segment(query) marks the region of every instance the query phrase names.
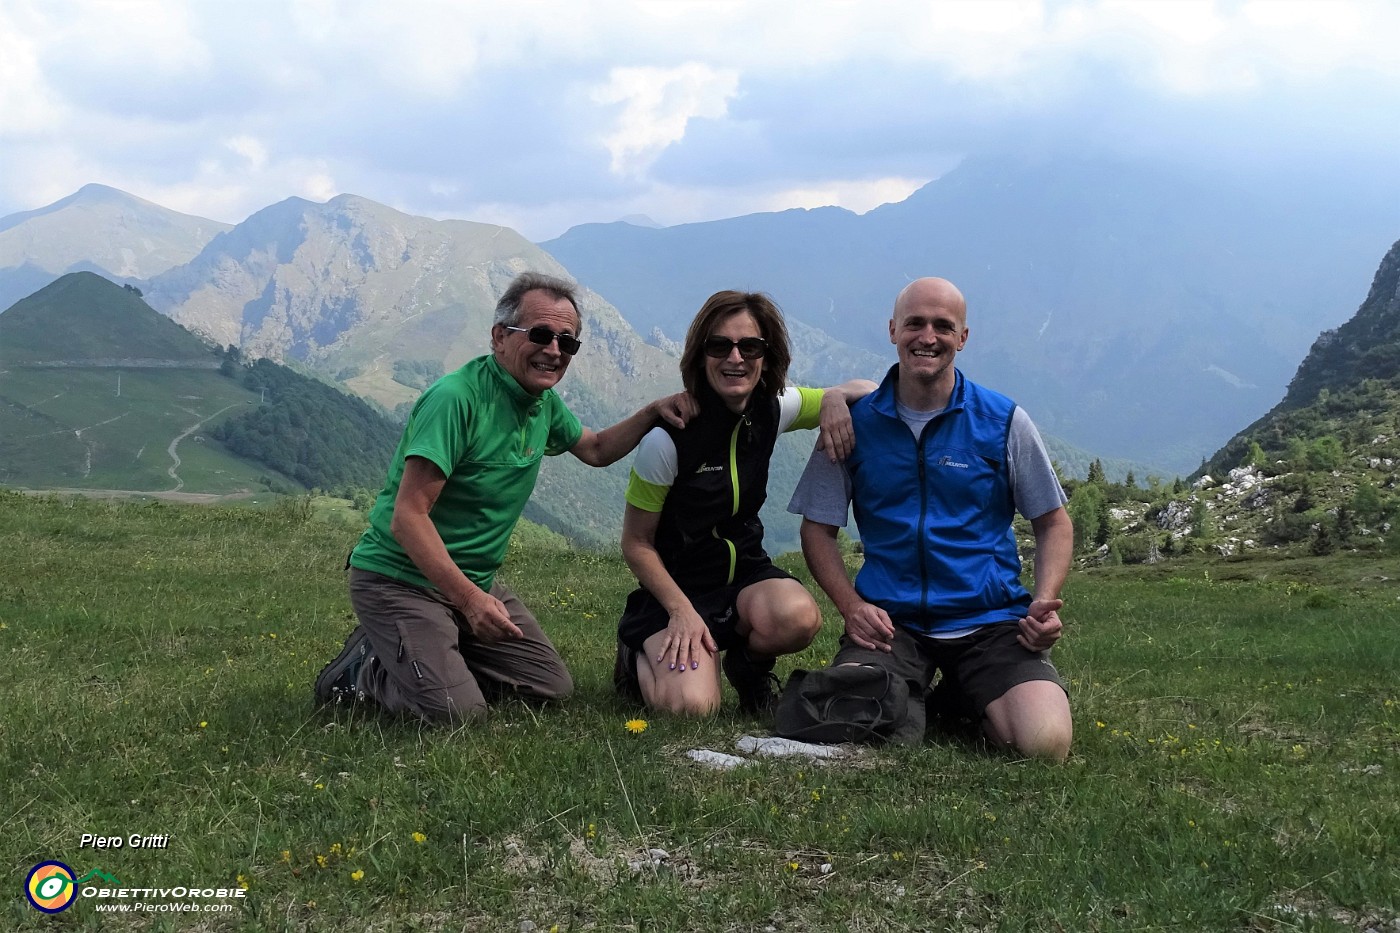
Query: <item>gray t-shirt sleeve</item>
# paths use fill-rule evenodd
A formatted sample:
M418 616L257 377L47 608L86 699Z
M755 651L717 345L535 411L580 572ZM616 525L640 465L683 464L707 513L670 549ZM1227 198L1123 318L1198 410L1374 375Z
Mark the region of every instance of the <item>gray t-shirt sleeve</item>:
M840 527L847 525L851 500L851 482L844 464L831 462L826 452L814 449L787 507L788 511L818 523Z
M1011 483L1017 511L1028 520L1037 518L1062 506L1068 501L1056 475L1051 460L1037 429L1028 415L1018 406L1014 411L1007 441L1007 453Z

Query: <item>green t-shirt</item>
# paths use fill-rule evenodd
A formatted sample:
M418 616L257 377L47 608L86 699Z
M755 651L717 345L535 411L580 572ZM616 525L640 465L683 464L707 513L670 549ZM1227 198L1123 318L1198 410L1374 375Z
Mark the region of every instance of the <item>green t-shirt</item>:
M351 554L350 565L420 586L432 587L390 532L394 505L408 456L422 457L434 463L448 478L430 516L453 561L475 585L488 590L506 553L510 535L534 487L543 455L557 455L571 449L583 435L581 423L552 389L535 398L524 390L490 354L475 359L431 385L417 400L390 465L388 479L369 516L370 524Z

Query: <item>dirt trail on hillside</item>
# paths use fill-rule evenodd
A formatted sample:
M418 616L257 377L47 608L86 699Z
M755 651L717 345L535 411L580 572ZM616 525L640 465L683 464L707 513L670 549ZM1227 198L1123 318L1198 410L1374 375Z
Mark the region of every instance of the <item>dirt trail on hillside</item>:
M183 489L184 483L177 473L182 462L176 451L180 442L200 428L206 422L241 403L234 403L223 408L206 417L201 418L173 439L166 450L174 463L167 471L168 475L175 481L176 485L171 491L178 493ZM197 416L199 414L188 409L183 409Z

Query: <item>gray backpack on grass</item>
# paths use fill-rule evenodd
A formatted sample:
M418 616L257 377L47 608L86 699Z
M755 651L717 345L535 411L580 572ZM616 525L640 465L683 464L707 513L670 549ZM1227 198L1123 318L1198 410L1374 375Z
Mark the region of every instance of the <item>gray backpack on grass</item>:
M921 736L909 735L910 729L905 729L910 698L908 683L885 668L861 665L843 665L814 671L793 670L774 711L774 731L778 736L807 742L833 744L844 743L882 744L888 742L903 744L920 741Z

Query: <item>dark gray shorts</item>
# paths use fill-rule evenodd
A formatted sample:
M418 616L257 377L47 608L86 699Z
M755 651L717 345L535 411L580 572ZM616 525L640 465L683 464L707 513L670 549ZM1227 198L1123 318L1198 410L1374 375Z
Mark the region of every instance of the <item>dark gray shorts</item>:
M1019 629L1016 620L987 625L968 635L950 639L935 639L913 634L896 623L892 652L888 653L859 647L843 634L840 649L830 664L857 663L883 667L892 666L897 674L911 683L911 696L921 696L929 687L937 671L949 682L971 716L980 720L990 704L1018 684L1039 680L1052 681L1068 692L1066 684L1050 660L1048 651L1029 652L1016 641Z
M731 584L698 594L686 593L696 612L705 622L720 651L743 644L736 631L739 620L736 606L739 593L748 586L768 579L794 579L789 573L766 561L756 567L744 577ZM641 651L647 638L669 626L669 613L647 589L639 587L629 595L619 625L619 639L633 649Z

